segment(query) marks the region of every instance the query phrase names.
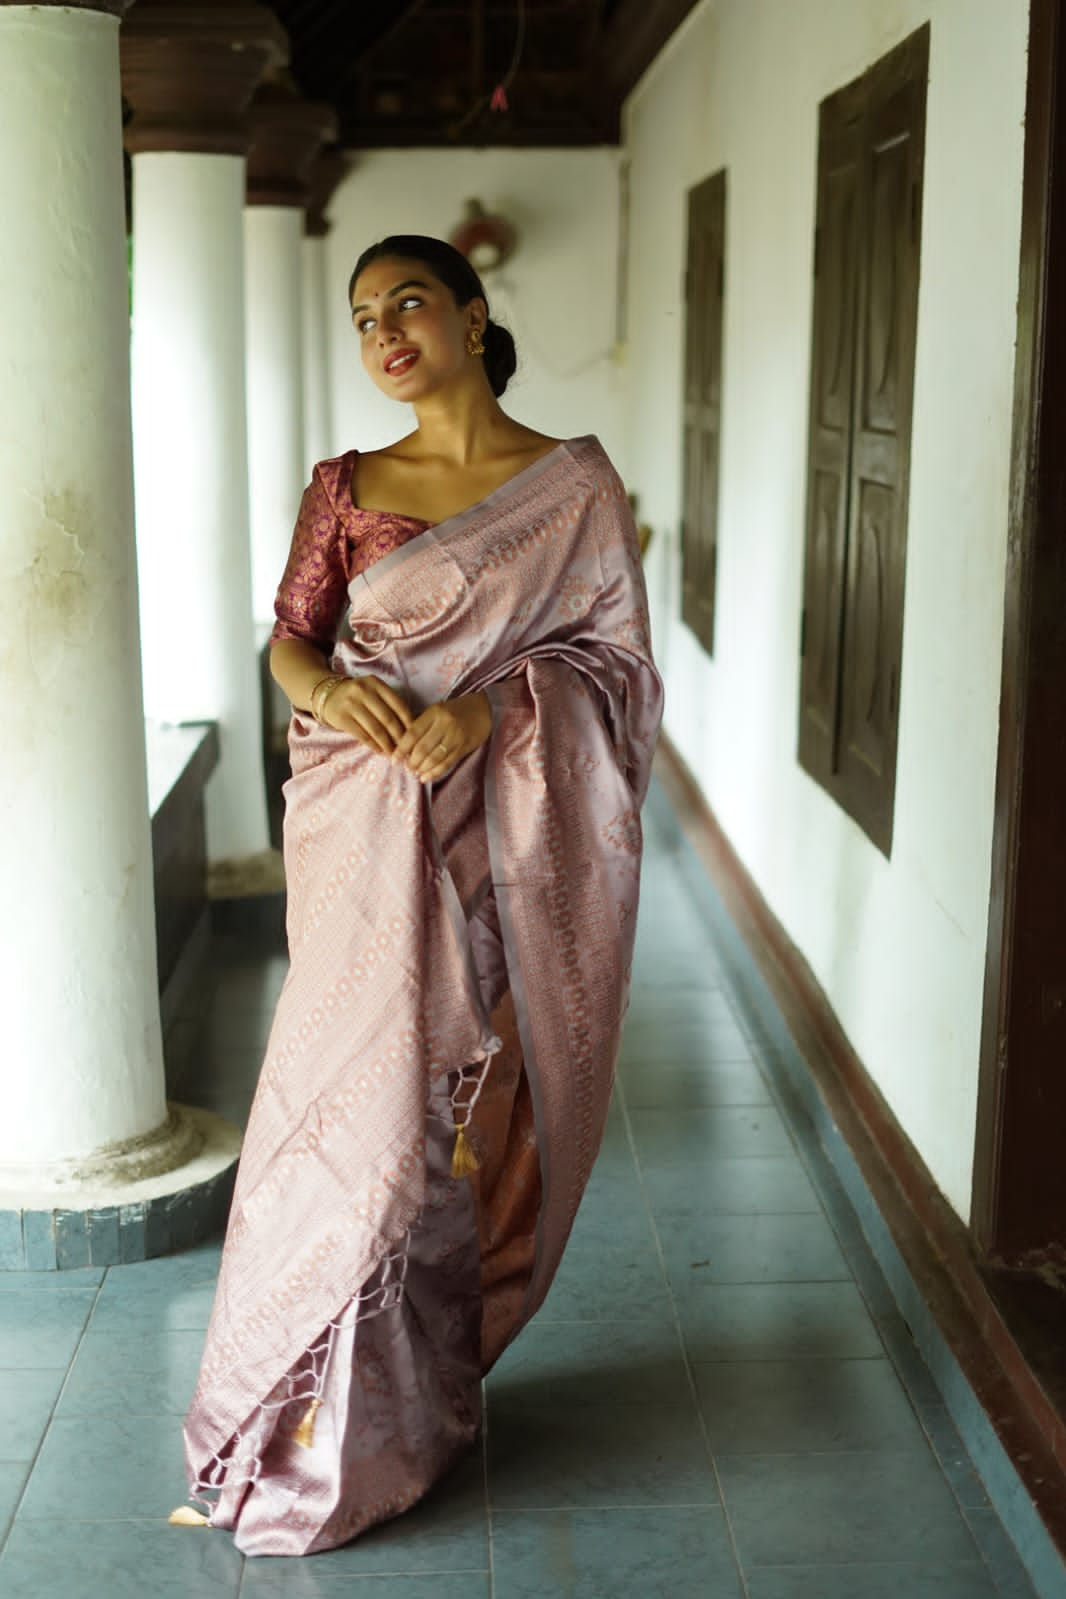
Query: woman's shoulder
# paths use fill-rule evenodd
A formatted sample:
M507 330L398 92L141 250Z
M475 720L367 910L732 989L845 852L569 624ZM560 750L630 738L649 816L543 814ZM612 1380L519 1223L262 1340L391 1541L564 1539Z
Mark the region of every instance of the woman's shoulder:
M316 484L324 491L336 511L345 509L350 499L350 488L358 450L352 448L335 457L322 459L315 464L312 474L312 487Z
M609 455L596 434L587 434L564 441L566 450L575 466L593 489L601 489L607 486L614 488L621 487L621 478Z
M608 455L597 435L587 434L578 436L562 441L573 458L583 465L604 467L613 469Z

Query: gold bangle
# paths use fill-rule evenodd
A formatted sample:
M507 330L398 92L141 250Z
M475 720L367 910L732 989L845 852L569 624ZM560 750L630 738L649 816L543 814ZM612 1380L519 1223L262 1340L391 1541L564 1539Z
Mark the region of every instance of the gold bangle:
M330 696L343 680L343 678L335 676L319 684L316 691L313 712L315 719L324 724L324 712L326 704Z
M329 726L324 720L323 713L326 702L334 689L346 680L344 676L330 673L319 679L312 688L308 697L310 713L320 725Z
M323 675L314 683L309 691L308 698L308 706L312 703L317 692L325 684L334 680L337 674L330 672Z
M307 709L312 716L317 720L315 709L315 698L321 688L328 682L334 674L330 673L322 676L312 686L307 697Z

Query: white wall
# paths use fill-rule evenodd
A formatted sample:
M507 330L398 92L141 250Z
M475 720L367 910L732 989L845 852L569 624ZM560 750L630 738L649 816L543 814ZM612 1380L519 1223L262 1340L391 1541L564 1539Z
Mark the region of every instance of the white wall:
M627 430L628 477L657 533L650 564L658 652L668 684L666 725L755 882L811 966L859 1054L955 1209L969 1216L996 759L1028 11L1023 0L703 0L630 97L625 118L632 173ZM894 846L888 861L796 763L798 683L818 103L927 20L932 24ZM716 653L711 663L678 617L684 190L724 165L729 170Z
M506 409L524 423L560 437L596 432L617 462L622 445L622 388L614 358L618 240L618 150L598 149L577 151L437 150L386 151L362 154L329 206L333 228L327 240L330 352L333 389L334 449L379 447L407 433L415 422L411 410L381 395L364 374L346 303L347 280L362 249L391 233L410 232L447 237L464 217L464 200L474 197L511 220L520 232L517 251L505 268L485 278L493 318L509 326L518 344L519 368L502 401Z

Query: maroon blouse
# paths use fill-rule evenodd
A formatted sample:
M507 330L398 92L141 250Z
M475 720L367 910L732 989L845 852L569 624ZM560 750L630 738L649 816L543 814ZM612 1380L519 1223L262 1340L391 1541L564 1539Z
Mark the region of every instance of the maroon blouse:
M338 457L317 463L310 484L303 494L289 556L275 599L276 623L270 637L271 645L283 640L305 641L329 656L334 649L351 579L432 525L424 520L395 513L361 509L352 502L351 486L357 451L351 449Z

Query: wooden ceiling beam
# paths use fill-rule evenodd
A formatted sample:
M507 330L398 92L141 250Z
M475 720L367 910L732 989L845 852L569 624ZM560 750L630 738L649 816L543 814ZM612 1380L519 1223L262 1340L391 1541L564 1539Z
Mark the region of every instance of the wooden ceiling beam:
M373 11L345 0L271 0L271 7L292 31L293 73L307 96L332 102L339 114L342 140L350 145L458 148L491 144L551 147L618 143L621 102L698 0L558 0L528 0L525 56L509 88L510 112L490 117L480 102L491 90L493 73L504 68L496 58L504 25L517 22L517 0L379 0Z
M478 137L482 124L468 130L461 146L449 142L437 123L418 127L408 122L392 129L378 124L357 124L349 124L344 130L345 143L361 152L376 149L441 148L480 147L490 140ZM561 126L527 127L493 130L492 148L589 148L612 143L599 126Z
M610 22L603 30L599 50L599 67L611 87L613 100L618 109L657 55L699 0L620 0Z

